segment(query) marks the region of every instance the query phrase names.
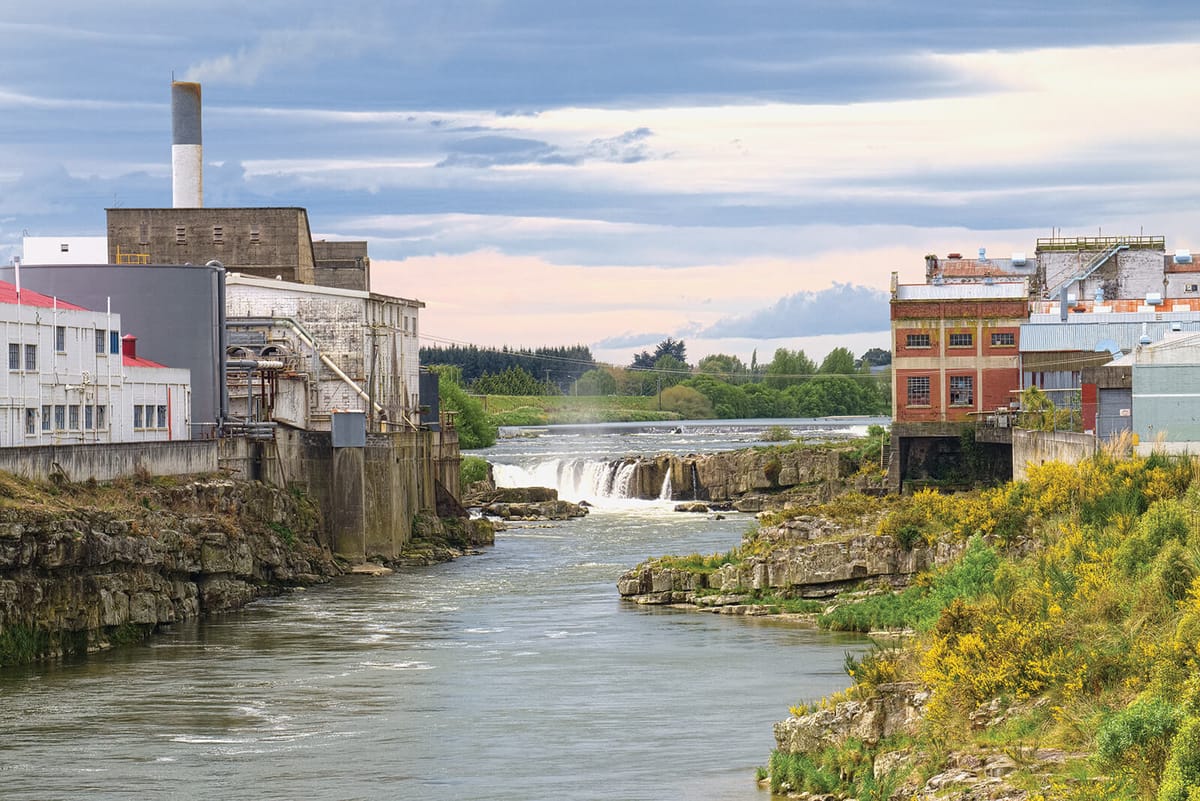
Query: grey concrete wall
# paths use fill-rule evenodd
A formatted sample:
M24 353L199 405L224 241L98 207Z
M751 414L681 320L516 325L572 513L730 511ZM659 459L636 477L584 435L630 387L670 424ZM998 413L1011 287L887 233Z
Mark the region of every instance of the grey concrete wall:
M110 263L116 263L118 246L122 253L146 253L152 264L204 264L213 259L220 261L228 270L269 278L280 275L284 280L310 284L314 282L314 261L307 214L305 209L294 207L240 208L211 208L115 208L107 210L107 231ZM176 231L183 228L182 242Z
M0 470L33 479L45 479L52 475L63 475L72 482L92 480L108 481L131 476L143 470L153 475L169 476L198 474L216 472L219 467L217 441L172 441L171 442L63 445L10 448L0 449Z
M369 261L366 241L328 241L321 240L312 242L316 285L353 290L366 291L370 289Z
M1056 461L1074 465L1096 453L1099 441L1094 435L1074 432L1046 432L1018 429L1013 432L1013 480L1025 480L1028 466Z

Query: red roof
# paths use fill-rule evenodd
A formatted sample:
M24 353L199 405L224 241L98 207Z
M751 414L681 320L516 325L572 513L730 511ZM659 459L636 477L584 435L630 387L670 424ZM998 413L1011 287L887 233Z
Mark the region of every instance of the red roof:
M127 355L123 355L123 362L124 366L129 367L165 368L166 366L148 359L137 357L131 357Z
M28 289L22 289L20 296L20 303L24 306L51 308L55 307L66 310L79 310L85 311L89 309L67 302L60 298L56 303L54 298ZM0 281L0 303L16 305L17 300L16 284Z

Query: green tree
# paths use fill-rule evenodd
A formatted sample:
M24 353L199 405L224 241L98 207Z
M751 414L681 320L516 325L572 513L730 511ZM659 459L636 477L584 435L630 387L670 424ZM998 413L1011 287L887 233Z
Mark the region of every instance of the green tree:
M848 375L856 372L855 359L851 351L844 347L838 347L830 351L820 365L818 372L824 374Z
M470 397L462 387L446 373L439 372L439 393L441 410L455 413L455 423L459 436L460 446L464 449L472 449L488 447L496 442L497 428L489 422L481 404L477 399Z
M860 360L865 366L876 367L890 365L892 361L892 355L891 351L875 347L868 350L861 355Z
M498 374L485 373L473 383L472 388L475 393L514 396L538 396L559 394L557 386L548 381L540 381L519 365L511 365Z
M791 351L785 348L776 349L773 360L768 364L765 370L765 380L767 385L777 389L781 389L801 383L805 377L816 372L816 366L813 361L806 356L803 350Z
M589 396L612 395L617 393L617 380L612 370L598 368L584 373L579 379L575 388L576 394Z
M705 374L701 374L685 381L684 385L697 390L707 398L717 418L726 419L740 418L749 416L750 406L742 387L729 383L717 377Z
M703 358L697 363L696 372L701 373L711 374L730 383L742 383L749 379L750 369L736 356L724 354L712 354Z

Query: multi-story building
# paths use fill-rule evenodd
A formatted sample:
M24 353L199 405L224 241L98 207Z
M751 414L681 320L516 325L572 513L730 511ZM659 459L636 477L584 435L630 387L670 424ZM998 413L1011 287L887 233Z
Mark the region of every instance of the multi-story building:
M1033 261L1018 253L1009 259L988 259L982 249L978 259L926 256L925 284L901 285L894 274L892 293L893 395L894 486L907 479L946 478L963 471L960 438L969 430L1003 472L1003 449L1009 441L1007 411L1016 405L1017 395L1025 387L1038 386L1058 405L1080 410L1088 430L1113 432L1129 428L1132 406L1129 378L1098 370L1115 358L1173 332L1200 331L1200 273L1187 250L1167 255L1163 237L1128 237L1039 238ZM1095 380L1084 382L1085 369Z
M122 337L120 314L95 311L27 289L18 292L16 285L0 281L0 323L5 330L7 369L1 373L3 400L0 404L0 447L64 444L132 442L190 438L190 375L187 369L170 368L136 355L136 339L130 335Z
M309 430L330 430L330 416L336 409L365 411L373 430L415 428L420 425L418 315L423 302L361 291L321 287L233 274L226 278L226 303L230 358L279 363L267 400L259 388L257 407L231 370L229 381L230 407L235 414L276 421Z

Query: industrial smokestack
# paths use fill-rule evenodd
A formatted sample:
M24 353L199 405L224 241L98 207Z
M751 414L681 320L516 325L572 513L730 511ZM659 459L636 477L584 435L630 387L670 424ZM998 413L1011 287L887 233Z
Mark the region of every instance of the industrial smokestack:
M173 138L172 152L173 208L198 208L203 206L202 148L201 135L201 88L199 83L174 81L172 85L172 116Z

